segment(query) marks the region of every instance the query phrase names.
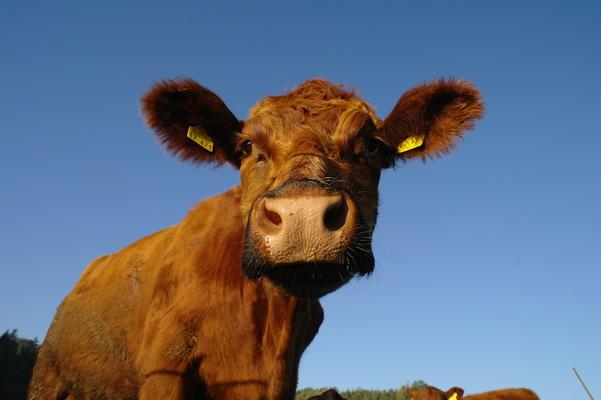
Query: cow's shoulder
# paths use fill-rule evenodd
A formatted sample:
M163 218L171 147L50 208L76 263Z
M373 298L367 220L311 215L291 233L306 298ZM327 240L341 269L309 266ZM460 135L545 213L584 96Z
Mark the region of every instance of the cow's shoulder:
M135 293L141 275L154 275L165 265L176 263L189 251L206 242L208 237L222 236L229 232L235 231L236 236L240 235L241 218L239 210L240 188L236 187L223 193L206 199L196 204L184 218L178 224L162 229L137 240L116 252L98 257L87 266L75 288L75 293L84 291L92 285L97 286L103 283L114 287L116 281L121 281L124 276L128 278Z
M232 236L239 237L243 236L243 226L242 215L240 209L240 198L241 188L237 186L223 193L206 199L195 205L181 222L176 226L172 246L181 249L195 243L199 244L204 243L211 238L219 239L220 241L229 240Z
M240 208L241 186L236 186L220 194L206 199L195 205L180 223L180 228L194 228L198 225L210 227L220 226L226 223L231 223L239 221L241 217Z

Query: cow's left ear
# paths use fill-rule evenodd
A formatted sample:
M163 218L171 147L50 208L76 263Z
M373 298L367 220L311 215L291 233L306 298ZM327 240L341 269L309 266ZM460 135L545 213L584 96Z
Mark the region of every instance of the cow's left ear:
M238 162L235 152L237 133L241 131L243 125L228 108L219 96L191 79L180 79L158 82L141 98L142 108L147 124L151 127L168 151L182 159L198 163L209 162L221 164L227 161L238 167Z
M425 158L447 153L453 148L459 138L468 130L472 129L475 122L483 116L484 106L479 92L472 84L461 80L446 80L442 79L415 87L402 95L389 115L385 118L378 134L387 144L394 148L398 156L403 159L417 157Z
M465 391L462 388L458 387L452 387L446 392L446 396L448 400L461 400Z

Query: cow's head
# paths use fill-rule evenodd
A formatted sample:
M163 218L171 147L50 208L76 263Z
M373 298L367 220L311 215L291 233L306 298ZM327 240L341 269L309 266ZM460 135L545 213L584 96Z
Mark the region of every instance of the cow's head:
M184 79L157 83L141 100L147 122L170 152L193 162L229 163L240 169L242 193L241 206L245 228L243 270L250 279L268 278L291 294L301 297L318 297L335 290L353 277L369 274L374 268L371 240L377 216L380 170L393 166L398 159L432 157L450 151L461 136L484 112L478 91L466 81L441 80L419 86L401 96L391 113L383 120L379 119L372 108L352 91L323 80L309 80L285 95L265 98L254 107L245 121L238 120L217 95L192 80Z
M408 389L407 393L409 396L410 400L461 400L465 391L462 388L458 387L453 387L445 392L435 387L431 386L428 386L423 388L417 389Z

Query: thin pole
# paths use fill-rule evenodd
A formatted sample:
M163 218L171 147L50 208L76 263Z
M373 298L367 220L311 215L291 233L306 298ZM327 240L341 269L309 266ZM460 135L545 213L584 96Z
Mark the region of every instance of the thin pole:
M582 379L575 368L573 366L572 368L576 376L580 382L586 392L591 400L595 400L590 392Z

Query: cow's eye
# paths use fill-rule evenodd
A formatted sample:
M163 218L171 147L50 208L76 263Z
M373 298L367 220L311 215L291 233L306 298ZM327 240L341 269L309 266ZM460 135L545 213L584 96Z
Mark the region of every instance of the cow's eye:
M379 140L375 138L370 138L364 143L363 150L365 156L370 157L376 156L382 153L383 147L384 146L381 140Z
M239 159L242 159L246 157L251 154L252 150L252 141L248 140L244 140L246 141L241 142L237 150L237 155Z

